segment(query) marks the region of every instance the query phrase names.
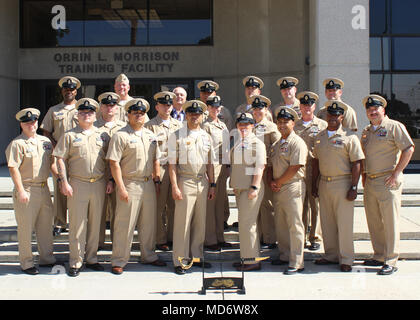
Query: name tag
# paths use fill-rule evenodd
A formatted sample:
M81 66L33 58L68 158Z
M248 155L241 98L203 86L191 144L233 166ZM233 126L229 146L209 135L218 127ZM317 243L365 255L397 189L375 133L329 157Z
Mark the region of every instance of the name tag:
M137 140L130 140L129 142L130 144L133 143L137 143Z
M73 140L73 143L81 142L83 140L81 138L77 138Z

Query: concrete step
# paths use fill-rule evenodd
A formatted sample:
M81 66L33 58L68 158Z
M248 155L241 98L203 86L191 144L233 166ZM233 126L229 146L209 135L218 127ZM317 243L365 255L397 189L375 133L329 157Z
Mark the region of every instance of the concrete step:
M229 263L233 261L239 261L240 257L239 244L235 242L234 248L227 250L223 250L220 252L205 252L205 259L209 261L217 261ZM414 240L402 240L400 243L400 260L420 260L419 242ZM10 242L6 243L0 243L0 263L12 263L19 262L18 253L18 247L17 242ZM370 241L354 241L355 255L355 260L361 260L371 258L373 251ZM54 243L54 255L59 262L68 262L68 255L69 251L67 243ZM108 262L111 260L112 248L111 244L107 242L105 250L98 251L98 258L99 262ZM304 257L305 261L310 261L322 256L323 248L321 243L321 249L315 252L305 249ZM279 254L278 249L267 250L260 251L260 257L268 257L269 260L278 258ZM139 248L139 244L135 242L132 247L130 261L138 261L140 257ZM172 262L172 251L166 252L157 251L158 255L163 261ZM33 243L33 252L36 261L38 256L36 244Z

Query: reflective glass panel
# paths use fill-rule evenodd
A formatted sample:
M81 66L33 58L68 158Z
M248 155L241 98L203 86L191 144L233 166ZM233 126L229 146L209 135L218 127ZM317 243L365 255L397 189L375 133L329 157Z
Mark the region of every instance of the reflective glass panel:
M370 70L389 70L390 65L389 52L390 48L389 44L390 42L389 38L376 38L370 37Z
M406 33L410 34L415 33L420 34L420 20L418 16L420 11L420 1L416 0L392 0L391 11L391 25L393 34L402 34Z
M393 70L420 70L420 61L419 57L420 47L420 38L407 38L397 37L392 39L393 43Z
M385 0L370 0L369 13L370 34L382 34L387 32L386 23L387 25L387 14L386 5L387 1Z

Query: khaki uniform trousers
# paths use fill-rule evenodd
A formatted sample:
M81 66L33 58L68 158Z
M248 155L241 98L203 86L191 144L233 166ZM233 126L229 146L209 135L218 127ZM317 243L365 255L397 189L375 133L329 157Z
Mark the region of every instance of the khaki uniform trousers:
M100 230L99 245L100 246L104 246L105 242L106 232L106 222L110 220L110 230L111 240L112 242L114 231L115 214L116 204L116 194L115 190L110 194L105 194L105 200L102 214Z
M161 176L160 192L157 198L157 222L156 227L157 231L156 236L156 244L165 244L173 239L174 209L175 205L174 201L172 197L172 192L170 180L169 175L168 165L160 166L160 178Z
M273 197L273 193L270 187L267 183L267 171L264 171L263 179L265 190L263 199L260 208L258 220L259 232L262 237L263 242L267 244L272 244L276 242L276 233L274 219Z
M282 186L279 192L273 192L273 201L275 213L275 225L280 255L280 260L289 261L289 267L300 269L304 267L304 256L305 232L302 219L303 201L305 193L305 184L303 180L299 180Z
M309 227L309 232L308 239L312 244L316 239L320 241L322 237L321 228L319 221L319 199L312 196L312 167L309 165L307 165L306 170L305 184L306 188L303 205L303 220L305 235L307 234ZM308 164L310 161L308 159Z
M401 201L402 185L401 181L395 188L390 188L385 186L385 180L389 175L373 179L367 177L364 190L364 203L369 231L374 252L373 259L384 262L386 265L395 266L399 256L399 250L400 230L399 226Z
M258 191L258 196L251 200L248 199L248 195L249 189L240 190L236 190L235 196L238 209L239 235L240 245L240 254L241 258L255 258L260 256L260 246L257 225L257 220L260 206L264 196L265 188L264 184L261 184L261 188ZM244 264L254 264L254 261L245 261Z
M221 178L222 174L226 169L225 165L218 164L214 164L214 178L216 182L216 188L215 192L216 196L213 200L207 200L206 219L206 230L205 245L212 245L224 242L224 204L219 196L224 196L220 189L226 190L226 185L221 184Z
M128 202L123 201L117 196L116 212L114 226L113 248L111 260L112 266L123 267L129 262L134 232L136 225L137 225L138 236L140 247L141 258L140 259L142 263L148 263L156 261L159 258L155 252L156 238L156 190L151 176L147 181L143 180L123 180L129 196Z
M72 268L82 268L84 257L86 258L86 263L90 264L94 264L98 262L97 257L97 253L99 241L99 236L101 220L105 196L105 188L106 182L103 178L94 182L87 182L74 178L70 177L70 184L73 189L73 196L68 198L69 220L69 245L70 253L69 266Z
M29 195L29 202L25 204L19 202L17 196L17 191L14 189L13 198L15 215L17 223L18 246L19 252L19 257L21 268L25 270L34 266L32 251L32 233L35 230L39 255L39 264L48 264L55 263L56 260L53 255L53 237L52 233L53 227L53 207L48 186L31 186L25 185L24 188Z
M173 243L173 262L175 267L181 266L178 257L187 258L198 257L203 258L203 245L205 240L206 222L206 210L209 184L206 178L194 178L178 176L178 185L182 193L183 200L175 200L174 226Z
M320 178L318 191L319 195L320 211L321 226L323 234L324 251L325 253L324 258L331 262L338 262L342 264L352 265L354 260L353 226L354 212L354 201L347 201L346 196L351 184L351 179L349 175L345 177L336 177L331 181L326 181L324 177Z
M67 197L60 192L60 189L56 179L54 178L53 177L54 197L53 207L54 217L54 225L59 227L66 228L67 226Z

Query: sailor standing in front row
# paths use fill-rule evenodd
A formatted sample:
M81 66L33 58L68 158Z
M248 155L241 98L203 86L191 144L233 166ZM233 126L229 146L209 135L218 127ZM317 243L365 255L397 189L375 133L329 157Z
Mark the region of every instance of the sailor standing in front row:
M38 244L39 262L39 267L52 267L56 261L53 255L53 207L47 182L51 166L54 162L52 156L52 142L47 138L36 134L40 111L34 108L26 108L16 113L16 118L20 123L22 134L15 138L8 146L6 150L6 157L11 177L14 183L13 200L17 227L19 258L22 271L31 275L40 273L34 264L32 253L32 233L35 229Z

